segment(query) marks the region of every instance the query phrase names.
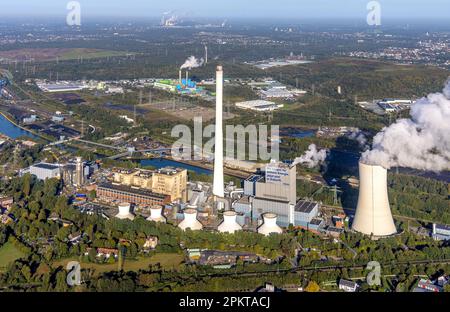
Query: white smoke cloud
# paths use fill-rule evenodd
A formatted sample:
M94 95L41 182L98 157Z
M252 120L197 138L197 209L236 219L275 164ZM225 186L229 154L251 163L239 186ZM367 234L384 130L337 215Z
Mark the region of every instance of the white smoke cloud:
M180 69L184 69L186 68L190 69L199 67L203 65L204 61L204 60L202 57L200 60L195 57L196 56L190 56L180 68Z
M292 165L296 165L301 164L305 165L309 168L313 168L318 166L319 165L324 162L327 156L328 150L324 149L320 150L321 151L318 150L316 145L315 144L311 144L308 148L308 150L302 156L295 159Z
M379 133L374 138L372 150L363 153L362 162L373 165L380 165L387 169L395 166L415 168L420 170L441 171L450 169L450 80L442 93L429 94L426 98L422 98L412 105L410 114L412 119L401 119L390 126L385 128Z
M362 131L353 131L348 137L353 140L357 141L361 147L366 148L367 146L367 141L368 141L365 135Z

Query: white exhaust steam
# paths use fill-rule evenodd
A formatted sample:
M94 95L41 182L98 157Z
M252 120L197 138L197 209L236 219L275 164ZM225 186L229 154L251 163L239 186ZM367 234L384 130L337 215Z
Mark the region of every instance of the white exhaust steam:
M190 56L180 68L181 69L186 69L186 68L190 69L200 67L203 65L204 62L204 58L198 59L194 56Z
M426 98L422 98L412 105L410 114L412 119L401 119L390 126L385 128L379 133L374 138L372 150L364 152L362 156L362 161L367 164L382 166L387 169L397 166L437 172L450 169L450 81L448 81L443 93L430 94Z
M293 166L300 164L302 164L308 167L308 168L312 168L316 167L325 161L328 151L327 149L318 150L316 145L315 144L311 144L308 148L304 155L301 156L296 158L293 163Z
M362 148L367 149L367 139L365 135L362 131L353 131L348 137L353 140L357 141Z

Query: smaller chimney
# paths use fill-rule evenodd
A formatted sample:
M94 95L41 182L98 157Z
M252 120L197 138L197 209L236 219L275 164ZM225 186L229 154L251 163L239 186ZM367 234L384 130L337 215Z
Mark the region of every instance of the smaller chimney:
M282 234L283 230L277 225L277 215L273 213L267 213L263 215L263 218L264 222L257 230L257 232L266 236L268 236L272 233Z
M148 221L164 223L166 223L166 219L162 214L162 209L164 209L160 206L155 206L150 209L150 213L151 213L150 217L147 218Z
M193 209L186 209L184 212L184 220L177 226L184 230L184 231L188 229L188 228L194 231L195 230L201 230L203 229L203 225L197 220L197 210Z
M182 82L182 71L180 68L179 73L179 83L181 86Z
M234 233L238 231L242 230L242 226L237 223L236 218L237 220L237 215L235 211L227 211L223 213L224 218L223 222L219 225L218 230L219 232L226 233Z
M119 211L119 212L116 216L116 218L121 219L127 219L132 220L136 217L131 213L131 204L129 203L122 203L118 205Z

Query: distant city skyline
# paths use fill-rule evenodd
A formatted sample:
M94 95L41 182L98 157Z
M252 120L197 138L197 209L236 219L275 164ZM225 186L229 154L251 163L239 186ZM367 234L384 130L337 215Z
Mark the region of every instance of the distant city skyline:
M190 17L214 17L267 18L275 19L280 18L320 18L341 19L358 18L365 19L368 11L366 7L370 0L347 0L343 1L325 0L285 0L273 1L265 0L253 1L231 0L220 2L205 0L174 0L166 2L160 2L149 0L129 0L125 2L121 0L79 0L82 7L82 14L86 17L154 17L161 16L164 12L175 11L184 13ZM450 0L378 0L382 7L382 17L387 19L450 18ZM0 0L1 5L0 16L9 17L23 17L30 16L39 17L63 15L67 14L66 4L70 1L58 0L41 0L37 1L21 0L8 1Z

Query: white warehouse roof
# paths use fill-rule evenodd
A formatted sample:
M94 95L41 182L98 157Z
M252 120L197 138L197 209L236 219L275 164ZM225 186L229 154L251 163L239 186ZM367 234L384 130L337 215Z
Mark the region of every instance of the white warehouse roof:
M251 101L239 102L235 103L236 107L244 109L247 109L259 111L263 111L274 110L283 107L283 105L282 104L278 104L274 102L263 100L255 100Z

